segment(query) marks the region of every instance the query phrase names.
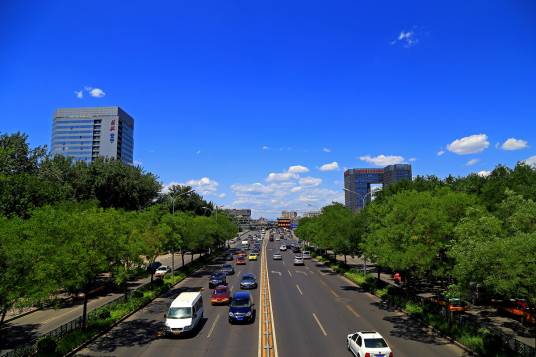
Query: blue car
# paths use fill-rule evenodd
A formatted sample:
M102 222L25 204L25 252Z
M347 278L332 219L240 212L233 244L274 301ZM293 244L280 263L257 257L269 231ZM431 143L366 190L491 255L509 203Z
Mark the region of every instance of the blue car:
M243 291L239 291L234 293L231 302L229 306L229 323L246 322L250 323L254 321L255 317L255 311L253 308L254 304L253 303L251 293Z
M254 274L244 274L240 282L240 288L243 289L253 289L257 288L257 282L256 278Z

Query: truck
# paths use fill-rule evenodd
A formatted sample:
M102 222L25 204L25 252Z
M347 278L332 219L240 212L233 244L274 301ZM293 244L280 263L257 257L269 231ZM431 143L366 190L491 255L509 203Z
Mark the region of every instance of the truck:
M242 240L241 245L242 249L247 250L249 250L249 241L247 240Z

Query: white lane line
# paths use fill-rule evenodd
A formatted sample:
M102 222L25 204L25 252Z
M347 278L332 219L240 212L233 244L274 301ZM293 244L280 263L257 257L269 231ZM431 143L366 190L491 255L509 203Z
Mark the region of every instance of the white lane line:
M307 273L303 271L295 271L295 273L304 274L306 277L307 275Z
M323 336L327 336L327 333L322 325L319 320L315 313L313 313L313 316L322 332L325 335Z
M346 304L346 307L355 317L360 318L360 316L350 305Z
M290 271L291 270L287 270L290 277L292 277L292 275Z
M285 265L287 264L283 261L282 260L283 265Z
M218 321L220 317L220 315L219 313L216 317L207 336L207 338L210 338Z
M303 295L303 293L298 284L296 284L296 286L300 294Z

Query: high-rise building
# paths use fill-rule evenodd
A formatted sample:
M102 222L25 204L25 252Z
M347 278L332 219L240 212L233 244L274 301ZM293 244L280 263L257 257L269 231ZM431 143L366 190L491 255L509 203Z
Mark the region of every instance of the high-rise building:
M411 165L407 164L388 165L382 169L349 169L344 172L345 206L355 211L362 209L366 203L370 201L372 193L371 188L371 184L381 184L385 187L402 180L412 180L412 170Z
M133 143L134 119L119 107L60 108L54 112L51 153L55 155L63 155L81 161L90 162L99 157L105 157L119 159L128 164L133 164Z
M298 214L296 211L282 211L281 219L282 218L289 219L293 219L297 218Z

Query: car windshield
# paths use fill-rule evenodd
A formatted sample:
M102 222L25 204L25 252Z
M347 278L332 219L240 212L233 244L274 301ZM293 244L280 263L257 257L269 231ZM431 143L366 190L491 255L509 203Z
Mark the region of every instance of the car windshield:
M227 290L226 292L226 289L215 289L214 292L215 295L222 295L226 294Z
M218 274L216 275L214 275L210 278L214 280L218 280L222 279L222 276Z
M249 307L249 299L247 298L236 298L232 300L231 305L233 307Z
M190 318L192 314L191 313L191 308L189 307L171 307L168 311L167 318L174 319Z
M224 264L223 269L227 270L231 270L232 268L232 266L230 265L225 265Z
M383 348L388 347L384 339L380 338L373 338L369 339L364 339L365 347L370 348Z

